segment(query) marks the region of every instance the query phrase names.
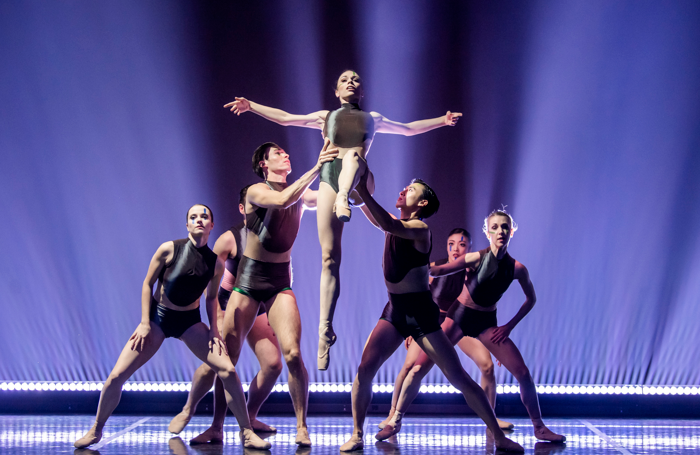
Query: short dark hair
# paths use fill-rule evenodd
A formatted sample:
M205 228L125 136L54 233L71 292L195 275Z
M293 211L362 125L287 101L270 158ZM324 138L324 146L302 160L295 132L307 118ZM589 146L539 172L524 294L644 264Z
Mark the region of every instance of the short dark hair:
M418 214L421 219L426 219L435 214L439 210L440 203L436 194L434 191L426 182L419 178L414 178L410 184L417 183L423 186L422 199L427 201L429 203L427 205L420 208Z
M186 215L186 221L189 221L189 212L193 207L198 206L202 206L209 210L209 213L211 218L212 224L214 221L214 216L213 212L207 205L203 204L195 204L188 208Z
M251 184L245 186L240 190L239 197L239 204L244 205L245 205L246 197L248 189L253 185Z
M266 142L258 147L254 152L252 159L252 166L254 171L260 178L265 179L265 175L263 170L260 165L260 162L268 158L268 153L271 148L276 148L281 149L280 146L273 142Z
M469 243L471 246L472 242L472 238L470 233L466 229L457 227L451 230L448 235L448 238L453 235L455 234L459 234L465 237L469 240Z

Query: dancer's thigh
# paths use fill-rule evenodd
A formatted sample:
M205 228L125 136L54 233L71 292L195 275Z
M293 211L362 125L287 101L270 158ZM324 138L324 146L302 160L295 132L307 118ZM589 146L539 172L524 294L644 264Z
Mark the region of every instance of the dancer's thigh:
M242 347L244 341L251 329L256 319L260 303L250 297L235 291L231 295L224 317L222 335L227 347L229 355L234 363L237 363Z
M493 363L490 352L479 339L464 336L457 344L462 351L471 359L472 359L480 370L493 366Z
M280 362L281 358L280 348L274 332L268 321L267 314L264 313L257 317L247 337L247 341L249 345L258 359L262 368L264 364L276 365Z
M509 372L517 377L520 372L527 368L520 352L516 345L508 338L500 343L497 344L491 341L491 337L496 327L493 327L486 330L479 335L479 340L501 363Z
M225 351L221 352L217 346L209 347L210 337L210 330L202 321L187 329L180 338L195 355L217 373L223 370L232 370L232 363Z
M317 214L316 212L319 239L322 251L327 253L331 252L340 257L341 240L344 224L333 212L333 208L336 198L336 192L326 182L320 182L317 200Z
M267 308L268 320L283 352L287 353L291 350L299 350L300 346L301 330L301 322L295 296L292 290L287 290L279 293L266 303Z
M154 323L150 322L151 330L146 338L146 342L142 351L131 350L132 341L128 341L122 350L118 359L111 373L112 376L116 376L126 378L130 377L137 370L151 359L159 349L165 338L162 329Z

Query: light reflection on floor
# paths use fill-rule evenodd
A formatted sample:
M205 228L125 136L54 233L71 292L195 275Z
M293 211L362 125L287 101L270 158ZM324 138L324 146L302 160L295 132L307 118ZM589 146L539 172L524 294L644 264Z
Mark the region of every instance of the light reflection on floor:
M71 444L91 426L93 416L0 416L0 451L3 455L65 453L114 455L123 454L210 455L241 454L241 447L237 433L238 428L230 416L227 421L225 442L221 445L188 446L188 441L209 426L210 418L197 416L178 437L167 432L168 417L152 417L96 450L74 450ZM510 437L524 446L527 453L541 455L558 453L571 455L586 454L700 454L700 421L684 420L547 419L547 423L554 430L565 434L568 440L566 445L539 443L533 437L526 419L512 419L517 426ZM494 454L494 449L487 439L484 425L476 419L470 418L409 417L405 421L401 434L385 442L376 442L373 437L379 418L370 416L366 428L365 449L363 454L400 455L421 454ZM310 433L314 446L310 449L298 449L294 443L295 419L291 417L268 417L262 420L278 428L278 433L267 438L272 444L272 451L243 451L249 455L269 453L276 454L338 454L340 445L348 439L352 430L351 417L313 417L309 418ZM145 417L115 416L110 420L105 433L106 438L127 428Z

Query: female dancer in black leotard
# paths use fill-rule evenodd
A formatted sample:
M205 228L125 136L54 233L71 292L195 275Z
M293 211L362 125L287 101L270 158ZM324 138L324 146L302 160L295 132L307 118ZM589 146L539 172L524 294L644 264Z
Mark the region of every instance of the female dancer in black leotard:
M199 306L201 296L207 286L215 293L218 289L218 283L212 280L215 274L220 274L224 264L206 244L213 225L213 214L207 206L195 205L188 210L187 217L188 238L162 243L151 260L142 289L142 319L121 353L101 392L94 426L81 438L74 443L75 447L81 448L100 442L106 422L120 401L123 384L157 352L166 337L180 338L195 355L214 370L223 383L228 405L239 423L241 441L245 447L267 449L271 444L257 437L251 427L241 384L221 338L217 324L215 302L212 298L207 306L210 328L201 322ZM154 292L156 280L158 285Z
M452 332L449 328L453 323L451 319L447 319L448 310L454 305L459 305L459 299L466 294L465 287L465 280L466 270L461 271L444 277L430 277L430 288L433 299L440 309L440 325L446 333ZM490 353L478 339L460 336L461 340L456 343L465 354L473 360L480 370L481 374L481 386L495 411L496 393L496 383L492 358ZM391 423L398 401L404 381L409 373L414 369L419 369L423 367L415 362L423 351L410 337L406 339L407 349L406 359L397 377L392 397L392 405L388 418L379 424L379 429L384 429L387 424ZM447 241L447 258L431 263L431 266L450 263L471 251L472 242L470 233L462 228L455 228L449 234ZM500 429L513 429L512 423L497 419ZM381 432L377 435L377 439L384 439Z
M318 359L318 369L327 370L330 361L329 350L337 338L331 326L340 291L339 272L341 260L341 239L343 227L342 221L349 221L351 213L348 204L349 194L356 205L361 205L361 199L352 191L367 168L366 158L375 133L401 134L407 136L419 134L444 126L454 126L462 114L449 112L440 117L406 123L395 122L376 112L368 113L360 109L359 104L362 97L361 77L351 70L342 72L337 82L335 95L341 101L341 107L334 111L323 110L304 115L294 115L281 110L261 105L240 97L224 106L239 115L248 111L255 113L269 120L284 126L297 126L323 130L323 135L331 140L331 146L339 150L338 159L324 165L320 177L317 216L319 239L322 251L322 268L320 292L320 313ZM373 182L370 175L369 188L373 191Z
M507 247L514 232L517 228L509 214L502 210L497 210L488 215L484 221L483 229L490 242L490 246L483 250L467 254L458 260L430 268L431 276L442 276L468 268L467 277L467 298L464 304L454 305L446 317L454 322L444 329L451 341L458 340L463 336L476 338L516 377L520 386L521 398L534 425L534 432L537 439L562 443L566 438L549 430L542 421L535 383L517 347L509 337L510 333L533 307L536 301L535 291L526 268L508 254ZM393 420L398 416L398 424L390 422L381 432L384 439L400 431L400 419L418 392L422 378L428 373L434 364L425 354L421 354L416 362L422 368L411 371L404 382ZM497 326L496 311L497 303L514 279L519 281L527 299L515 316L503 326Z

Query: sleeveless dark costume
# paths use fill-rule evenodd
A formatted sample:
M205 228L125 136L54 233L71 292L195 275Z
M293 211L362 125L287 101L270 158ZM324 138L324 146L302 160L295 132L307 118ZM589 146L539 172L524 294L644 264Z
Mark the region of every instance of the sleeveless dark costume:
M282 253L291 249L298 233L300 222L299 212L304 208L300 197L296 203L285 209L270 209L258 207L252 213L246 214L246 224L249 230L256 234L265 250L275 253ZM290 262L279 263L263 262L242 256L233 290L250 297L259 302L266 301L284 290L291 290L291 271ZM266 181L267 186L276 191L281 191L286 185Z
M171 303L182 307L190 305L202 295L214 274L217 257L207 245L197 249L189 239L174 240L174 255L170 262L162 269L158 279L165 295ZM199 308L186 311L179 311L168 308L158 302L151 296L150 320L161 327L166 337L180 338L188 328L201 321Z
M410 336L416 339L437 331L441 329L439 321L439 307L433 302L431 292L427 291L399 294L389 293L389 299L380 318L392 324L404 338ZM386 233L383 261L384 278L391 283L399 283L412 269L428 265L431 248L426 254L415 249L414 241L402 238Z
M348 148L362 146L366 140L372 139L375 133L374 126L374 120L370 114L361 110L357 104L343 103L339 109L329 112L325 120L323 132L324 138L328 137L334 145L344 148ZM339 191L338 178L342 169L342 159L337 158L332 161L323 164L320 173L320 181L325 182L331 186L336 193Z
M491 251L490 247L479 251L481 259L475 271L467 273L467 279L466 286L475 304L484 307L489 307L495 304L509 287L514 278L514 272L515 260L507 253L499 260ZM455 321L460 327L465 336L476 337L488 328L497 326L497 310L481 311L470 308L462 304L455 304L449 311L447 316Z
M444 322L447 312L454 304L459 304L457 300L464 286L466 271L462 271L446 276L433 278L430 287L431 292L434 302L440 307L440 324ZM435 265L442 265L448 263L448 259L447 258L435 261Z

